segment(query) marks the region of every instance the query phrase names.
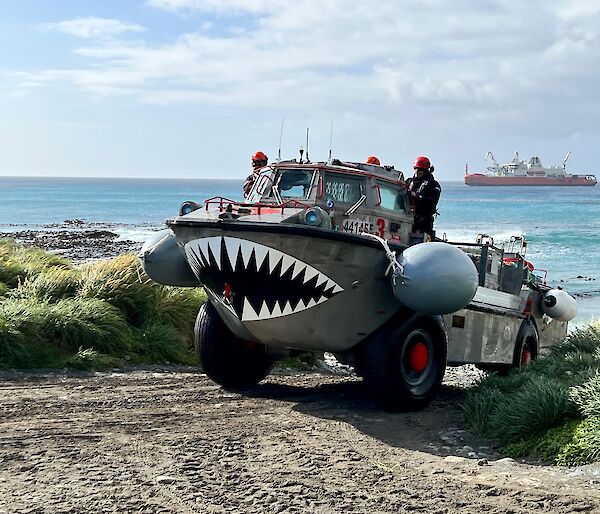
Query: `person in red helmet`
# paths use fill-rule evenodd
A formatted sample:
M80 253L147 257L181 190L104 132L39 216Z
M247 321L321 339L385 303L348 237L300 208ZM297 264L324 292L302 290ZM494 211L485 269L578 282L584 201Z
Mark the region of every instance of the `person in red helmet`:
M431 164L430 160L425 156L418 156L413 163L414 176L406 181L409 196L413 203L414 215L413 232L428 234L431 240L435 235L433 228L434 216L437 212L436 208L441 194L441 186L433 177L434 168Z
M379 159L375 156L369 156L366 161L367 164L370 164L380 166L381 164Z
M252 174L247 177L243 185L243 189L244 197L248 196L252 188L253 184L255 180L258 175L258 171L262 168L267 165L268 161L268 157L261 151L256 151L252 156L252 166L253 170Z

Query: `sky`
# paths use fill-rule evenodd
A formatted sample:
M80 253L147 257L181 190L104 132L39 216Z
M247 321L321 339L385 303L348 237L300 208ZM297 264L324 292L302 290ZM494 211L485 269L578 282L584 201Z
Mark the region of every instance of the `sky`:
M453 0L293 0L5 0L0 3L0 175L196 178L240 178L249 174L251 153L259 149L275 160L281 138L281 158L296 158L310 128L309 155L312 160L327 160L330 144L335 159L362 161L372 154L398 169L410 170L416 155L429 155L440 180L462 180L466 162L471 172L486 169L485 154L491 150L499 162L508 162L516 149L524 159L537 154L545 165L561 163L568 151L572 152L567 169L574 173L599 173L600 119L600 3L596 0Z

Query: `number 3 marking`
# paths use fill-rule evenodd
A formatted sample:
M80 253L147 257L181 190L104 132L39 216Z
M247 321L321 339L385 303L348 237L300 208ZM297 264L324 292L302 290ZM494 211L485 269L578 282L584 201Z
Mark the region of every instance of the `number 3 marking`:
M381 218L379 218L376 220L377 228L378 226L379 237L384 238L385 220Z

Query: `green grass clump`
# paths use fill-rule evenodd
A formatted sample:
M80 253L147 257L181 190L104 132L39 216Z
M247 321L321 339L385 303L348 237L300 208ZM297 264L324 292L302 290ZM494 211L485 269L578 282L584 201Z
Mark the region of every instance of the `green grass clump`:
M160 324L169 326L182 331L185 338L190 344L193 342L193 329L196 317L201 306L206 300L206 295L202 289L188 289L165 286L157 286L153 288L153 293L149 300L148 308L144 315L145 324Z
M201 289L167 287L154 283L144 273L136 256L127 254L116 258L76 267L63 258L38 249L24 248L9 240L0 240L0 368L68 367L79 369L101 369L118 365L127 354L135 362L196 363L193 347L193 330L196 314L207 297Z
M574 431L572 439L569 443L564 446L558 454L556 460L557 464L571 466L581 465L595 462L600 460L600 418L590 418L579 422Z
M9 287L16 287L19 283L27 278L33 277L43 271L55 268L69 269L72 268L70 261L62 257L48 253L38 248L26 248L16 244L11 240L4 239L0 241L0 282L4 282Z
M573 387L570 391L570 397L580 409L582 414L586 417L600 418L600 375L597 374L581 385Z
M197 360L195 356L191 351L191 347L184 343L182 334L173 327L168 325L148 323L135 331L135 341L132 349L136 353L138 362L159 363L197 364Z
M29 368L45 366L56 352L52 348L48 348L46 344L45 329L44 306L38 303L27 300L2 300L0 304L0 367L6 367Z
M535 361L529 366L520 370L513 370L505 378L494 374L486 376L467 395L461 407L469 424L473 430L494 440L511 456L522 456L533 453L548 461L558 463L589 461L600 457L595 451L597 423L588 420L600 419L600 330L598 324L570 334L564 343L555 347L549 356Z
M98 299L83 298L64 299L54 304L48 305L44 311L44 330L47 337L65 352L76 352L79 347L92 348L103 353L120 354L126 351L131 335L130 329L121 313L115 308L106 302Z
M82 270L82 277L79 295L85 298L94 298L104 300L123 312L129 322L136 326L141 326L151 306L155 288L159 287L143 272L138 258L131 254L126 254L110 260L101 261L86 265Z
M64 363L64 367L71 369L86 371L91 370L103 370L119 366L121 364L121 360L112 356L100 353L91 348L80 348L77 353L67 358Z
M533 377L522 390L512 394L510 400L504 398L492 413L489 419L490 427L487 432L491 437L503 444L522 439L526 439L560 425L566 420L577 416L576 406L569 399L568 390L562 387L560 382L539 377Z
M60 268L51 268L41 272L33 277L27 277L15 288L10 291L9 296L16 299L32 299L40 301L55 302L61 299L73 297L77 295L81 280L81 275L80 270Z

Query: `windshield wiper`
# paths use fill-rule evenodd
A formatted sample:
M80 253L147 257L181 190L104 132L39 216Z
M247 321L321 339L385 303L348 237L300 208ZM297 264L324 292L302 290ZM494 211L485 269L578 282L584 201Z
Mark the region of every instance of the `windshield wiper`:
M366 200L367 196L363 194L358 201L353 204L343 215L347 216L354 213Z

